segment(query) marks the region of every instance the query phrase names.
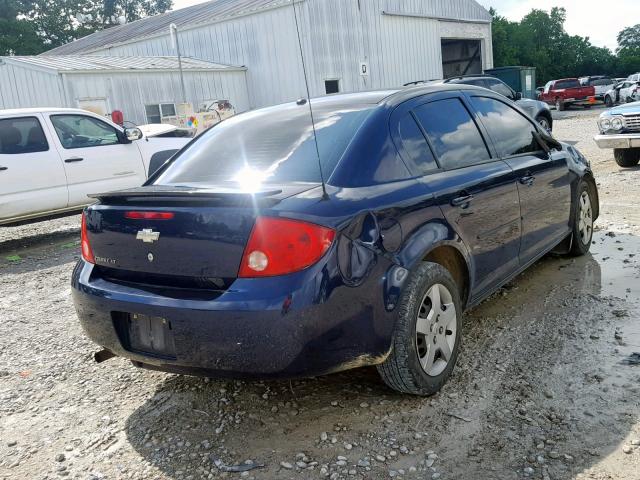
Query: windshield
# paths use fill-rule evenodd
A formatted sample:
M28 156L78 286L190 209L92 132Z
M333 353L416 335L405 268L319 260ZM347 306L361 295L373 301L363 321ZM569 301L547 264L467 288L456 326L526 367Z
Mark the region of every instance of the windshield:
M294 103L258 110L237 116L222 122L204 134L177 157L175 161L155 180L154 185L189 184L217 184L227 182L237 183L240 188L251 189L263 183L304 182L320 182L321 179L308 104L300 105ZM334 103L314 106L314 117L323 174L325 179L329 178L356 132L375 105L338 105Z
M613 80L609 79L610 78L606 78L604 79L600 79L592 81L591 84L593 86L603 86L610 85L614 83Z

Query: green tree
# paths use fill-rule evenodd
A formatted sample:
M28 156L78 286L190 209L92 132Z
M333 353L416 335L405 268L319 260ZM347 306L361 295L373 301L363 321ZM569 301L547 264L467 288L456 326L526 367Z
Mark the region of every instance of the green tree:
M621 31L619 33L617 37L618 45L618 51L622 50L627 49L631 50L640 49L640 23L630 27L625 28Z
M19 18L20 8L20 4L15 0L0 0L0 55L33 54L41 53L44 49L33 24L25 19Z
M100 30L119 24L123 21L130 22L144 17L162 13L171 8L173 0L0 0L0 52L17 55L38 53L67 43ZM22 29L30 36L28 42L14 41L16 27ZM14 30L4 28L3 21ZM9 6L3 9L4 4Z

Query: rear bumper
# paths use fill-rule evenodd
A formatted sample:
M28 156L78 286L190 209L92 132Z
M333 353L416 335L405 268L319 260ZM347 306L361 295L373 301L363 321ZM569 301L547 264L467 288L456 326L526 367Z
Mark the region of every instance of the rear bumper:
M92 277L93 266L80 260L73 274L72 295L82 327L93 341L117 355L132 360L137 366L171 372L218 377L246 378L291 377L318 375L360 366L376 364L384 360L390 348L394 314L385 307L383 279L390 264L380 261L373 265L366 280L356 287L348 286L340 280L339 269L330 262L285 277L236 280L227 291L214 300L197 300L170 298ZM176 354L170 358L130 351L115 323L119 315L115 312L134 313L165 318L170 321Z
M599 148L608 149L608 148L619 149L640 148L640 133L635 133L631 134L618 134L604 135L602 134L594 136L594 140Z

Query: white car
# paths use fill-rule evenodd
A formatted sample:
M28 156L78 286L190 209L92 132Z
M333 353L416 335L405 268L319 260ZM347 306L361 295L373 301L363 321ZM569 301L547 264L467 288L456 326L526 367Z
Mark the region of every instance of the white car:
M75 212L92 202L89 194L140 186L154 170L188 142L191 138L148 138L137 128L123 128L100 116L80 109L18 109L14 110L0 110L0 225L23 222Z
M609 108L619 103L626 103L636 101L640 99L640 81L634 81L626 80L617 84L613 88L606 92L604 99L605 103Z

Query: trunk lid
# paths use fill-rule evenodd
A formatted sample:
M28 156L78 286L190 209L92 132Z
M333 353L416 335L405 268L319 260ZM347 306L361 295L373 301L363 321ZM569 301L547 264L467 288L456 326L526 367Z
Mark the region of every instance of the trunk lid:
M113 276L141 279L145 278L158 280L163 277L173 277L209 279L231 279L236 277L244 250L256 218L261 210L271 208L285 198L315 187L315 184L291 184L280 186L270 186L254 193L242 193L223 185L204 188L191 187L153 186L95 195L101 202L89 208L86 215L88 238L95 257L96 265ZM172 219L127 219L126 212L160 212L172 214Z

